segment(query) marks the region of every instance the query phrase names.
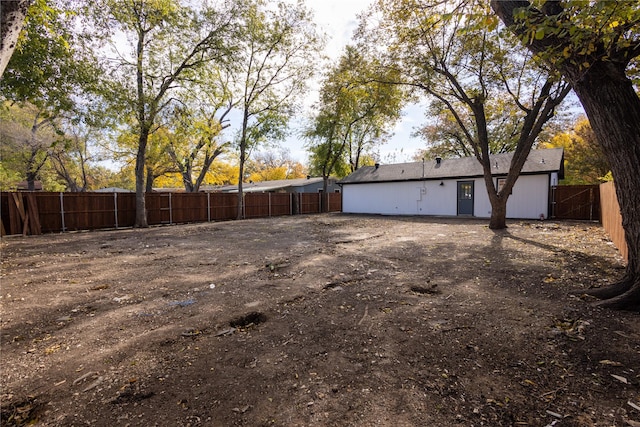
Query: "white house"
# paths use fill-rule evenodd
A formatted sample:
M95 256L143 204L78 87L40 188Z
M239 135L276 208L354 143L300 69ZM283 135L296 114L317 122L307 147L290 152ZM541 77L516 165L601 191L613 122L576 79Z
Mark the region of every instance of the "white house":
M490 217L491 209L481 166L475 157L454 159L441 159L419 162L362 167L339 182L343 190L343 212L394 215L428 215ZM531 150L507 203L507 218L539 219L542 215L548 219L550 211L551 187L557 185L564 173L562 149ZM506 177L514 153L505 153L491 156L493 183L499 189Z

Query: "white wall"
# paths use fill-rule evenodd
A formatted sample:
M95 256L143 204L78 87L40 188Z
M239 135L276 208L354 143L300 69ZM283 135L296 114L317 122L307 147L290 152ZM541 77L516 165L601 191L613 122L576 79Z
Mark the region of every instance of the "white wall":
M474 216L488 218L491 214L491 208L483 178L454 180L383 183L349 184L343 186L343 212L394 215L436 215L453 216L457 215L457 181L474 181ZM542 213L547 218L549 189L549 179L548 175L519 176L507 203L507 218L523 218L538 219Z

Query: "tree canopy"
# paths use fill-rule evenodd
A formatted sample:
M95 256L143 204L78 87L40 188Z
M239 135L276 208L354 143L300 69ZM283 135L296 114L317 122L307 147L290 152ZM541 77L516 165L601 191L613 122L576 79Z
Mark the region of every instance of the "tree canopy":
M319 100L316 104L315 113L305 134L310 152L311 172L325 177L325 186L330 175L341 177L359 168L364 160L375 155L375 151L388 137L393 126L400 117L401 106L404 100L404 94L399 85L387 84L387 81L394 81L394 77L382 74L376 61L363 55L355 46L347 46L339 60L325 75L321 84Z

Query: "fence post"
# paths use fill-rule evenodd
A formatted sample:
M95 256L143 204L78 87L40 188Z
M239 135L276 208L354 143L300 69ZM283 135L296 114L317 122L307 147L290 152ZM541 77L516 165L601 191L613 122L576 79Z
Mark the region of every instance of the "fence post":
M290 198L290 215L293 215L293 193L289 193L290 195L289 200Z
M115 228L118 229L118 209L117 196L117 192L114 192L114 210L115 224Z
M271 194L269 191L268 196L268 214L270 218L272 216L271 201Z
M211 213L210 198L210 194L211 193L207 192L207 208L208 218L208 222L211 222Z
M60 192L59 195L60 201L60 205L62 224L62 230L63 232L66 231L65 219L64 214L63 194L63 192Z
M172 194L173 193L169 192L169 224L172 225Z

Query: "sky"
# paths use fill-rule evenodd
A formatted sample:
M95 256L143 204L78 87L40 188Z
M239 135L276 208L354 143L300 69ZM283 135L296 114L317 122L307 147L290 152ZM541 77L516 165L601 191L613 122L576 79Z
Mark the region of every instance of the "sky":
M368 8L374 0L344 0L340 1L328 0L306 0L306 6L314 11L315 20L320 30L327 34L327 45L324 53L333 60L338 59L345 45L349 43L353 34L357 27L357 15ZM421 139L411 137L413 128L423 122L423 109L418 106L411 106L405 110L402 120L398 122L393 131L394 135L388 142L379 149L379 160L383 163L397 163L411 161L414 153L419 149L424 147L425 143ZM297 123L292 123L293 136L289 137L282 145L288 149L293 159L302 163L307 164L308 155L303 145L306 142L295 136ZM311 92L308 100L305 104L309 105L317 100L317 92Z

